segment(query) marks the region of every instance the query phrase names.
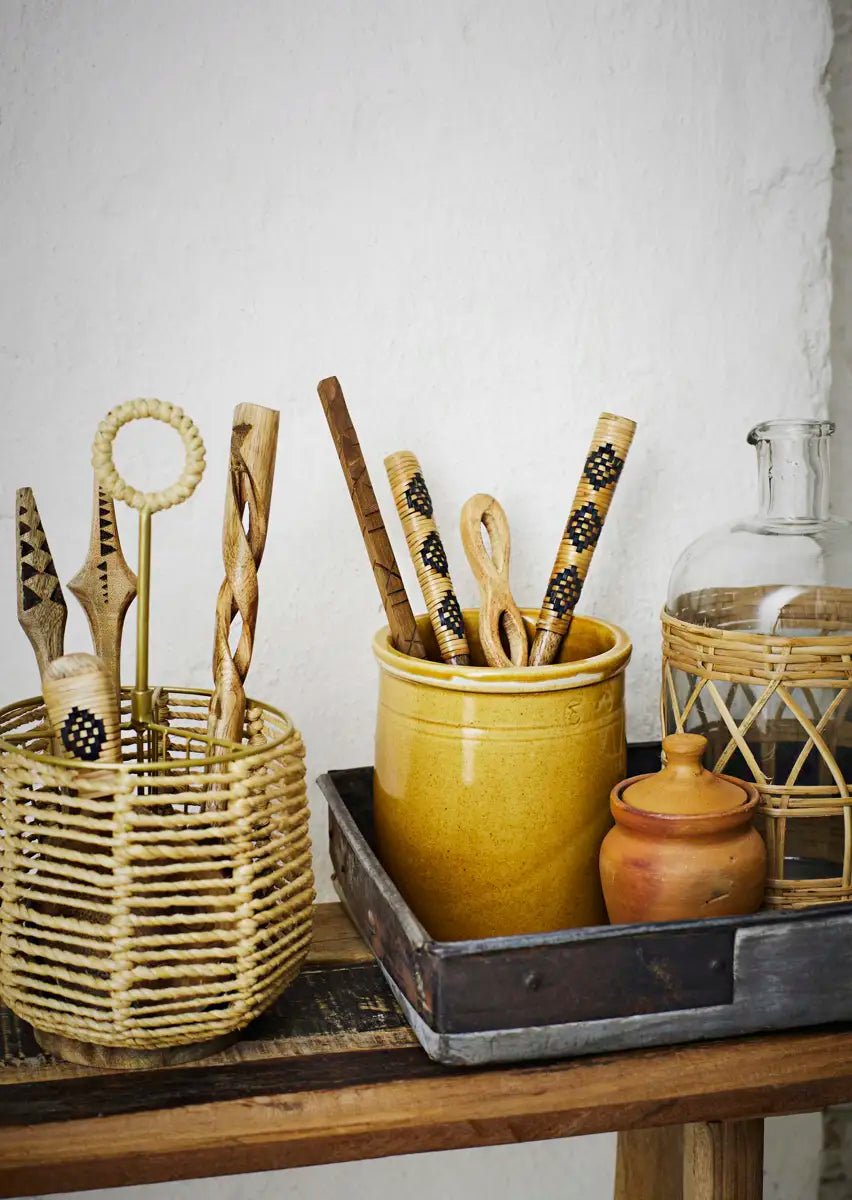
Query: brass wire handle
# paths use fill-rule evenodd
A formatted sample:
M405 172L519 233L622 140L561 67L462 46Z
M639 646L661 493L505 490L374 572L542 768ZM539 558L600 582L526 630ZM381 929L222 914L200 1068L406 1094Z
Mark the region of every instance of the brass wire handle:
M109 412L97 428L92 450L92 463L97 481L106 493L114 499L123 501L139 512L137 627L137 649L135 686L131 694L131 713L133 724L138 727L152 724L152 690L148 682L151 527L152 514L183 502L193 493L202 477L205 466L205 450L199 431L189 416L180 407L155 399L137 399L121 404ZM152 418L169 425L179 433L186 451L186 459L180 476L172 485L160 491L144 492L133 487L120 476L113 459L113 444L118 431L130 421Z

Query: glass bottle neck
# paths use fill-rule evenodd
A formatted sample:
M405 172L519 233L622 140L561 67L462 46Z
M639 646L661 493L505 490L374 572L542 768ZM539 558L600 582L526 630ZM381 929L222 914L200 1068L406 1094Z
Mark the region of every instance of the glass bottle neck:
M770 522L818 522L827 519L829 508L829 476L828 433L824 432L825 423L803 423L800 430L786 429L776 434L768 430L764 435L754 439L758 456L759 486L759 516Z

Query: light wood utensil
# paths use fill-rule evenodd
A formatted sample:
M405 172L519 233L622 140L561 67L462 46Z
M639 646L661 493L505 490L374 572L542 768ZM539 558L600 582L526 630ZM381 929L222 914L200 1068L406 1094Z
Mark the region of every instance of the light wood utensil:
M190 496L200 482L205 466L204 444L194 423L179 407L156 399L138 399L116 406L100 424L93 443L92 460L96 481L108 497L124 501L139 513L139 540L136 665L135 685L131 693L131 715L134 726L141 731L153 722L153 693L148 677L151 541L151 519L153 514L183 502ZM119 430L130 421L153 418L173 427L182 439L187 455L180 477L168 487L159 491L146 493L132 487L118 473L113 460L113 443Z
M213 658L214 693L211 699L208 730L212 737L241 743L245 714L244 682L251 662L258 609L258 569L265 549L275 467L280 413L275 410L243 402L235 408L233 417L222 545L225 576L217 598ZM238 614L242 623L236 649L230 647L230 626Z
M544 665L554 661L568 632L611 501L636 429L636 424L630 419L603 412L599 417L552 571L537 623L537 631L528 662L532 666Z
M319 382L318 391L356 514L385 612L394 646L402 653L423 659L427 657L398 567L353 424L337 377L330 377Z
M509 524L504 509L494 497L481 493L473 496L463 506L460 525L462 541L468 561L480 590L479 638L486 661L492 667L525 667L528 661L528 635L522 616L511 595L509 580L509 567L511 543ZM489 537L490 553L486 548L482 534L483 525ZM500 633L505 635L511 653L506 655Z
M46 666L43 677L44 700L49 722L66 754L85 762L119 762L121 757L120 724L118 698L113 675L101 659L87 653L73 653L57 658Z
M462 613L451 581L447 557L434 518L432 501L416 456L409 451L401 451L387 457L384 463L394 499L443 661L455 665L468 665L470 660Z
M16 497L17 595L18 619L34 650L42 678L49 663L63 654L67 608L32 489L26 487L18 489Z
M81 568L68 585L85 612L90 629L95 653L103 662L115 681L116 688L120 690L121 681L120 666L122 634L126 613L137 593L137 577L125 560L120 543L113 501L95 481L91 534L87 556Z

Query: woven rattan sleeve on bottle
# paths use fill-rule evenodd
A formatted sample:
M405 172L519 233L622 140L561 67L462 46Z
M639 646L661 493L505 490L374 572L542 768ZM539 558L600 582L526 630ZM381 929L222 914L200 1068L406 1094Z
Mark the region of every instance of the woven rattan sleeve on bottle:
M730 593L721 589L700 594L709 609L731 624L731 628L699 626L663 613L663 667L660 717L664 734L681 730L703 733L711 744L707 766L752 780L758 788L760 823L768 850L767 906L786 909L852 900L852 778L848 775L852 742L852 637L831 627L848 629L852 619L852 597L842 589L799 590L784 611L784 619L798 636L752 633L743 628L758 610L767 589L753 588Z
M462 612L452 584L447 557L434 517L432 500L416 456L408 451L401 451L385 458L385 465L392 493L443 661L462 665L470 662Z

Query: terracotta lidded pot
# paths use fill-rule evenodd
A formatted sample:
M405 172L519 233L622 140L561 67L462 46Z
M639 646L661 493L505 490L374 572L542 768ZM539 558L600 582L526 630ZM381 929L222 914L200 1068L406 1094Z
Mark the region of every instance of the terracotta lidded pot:
M705 770L701 762L708 741L701 735L677 733L663 739L666 764L659 773L628 778L613 788L610 807L616 823L604 840L600 855L601 880L609 919L614 924L749 914L762 906L766 875L766 853L763 841L751 823L759 795L753 784Z

